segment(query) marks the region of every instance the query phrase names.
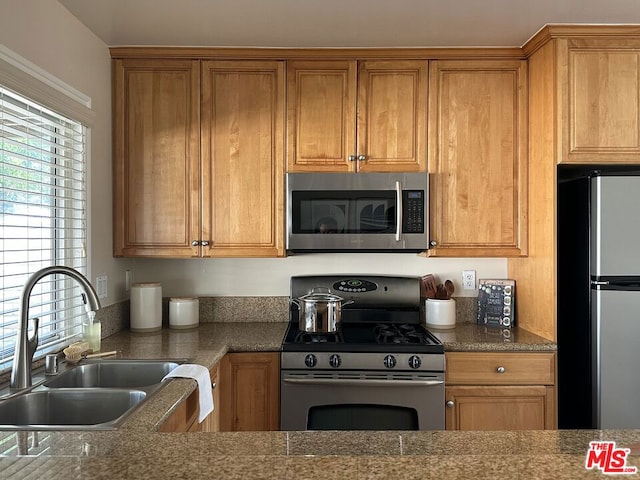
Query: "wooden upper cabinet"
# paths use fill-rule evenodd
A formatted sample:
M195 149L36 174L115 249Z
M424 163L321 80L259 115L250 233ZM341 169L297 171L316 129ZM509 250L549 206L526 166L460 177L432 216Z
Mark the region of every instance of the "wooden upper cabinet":
M429 159L431 211L430 228L432 245L429 256L521 256L527 254L527 77L526 62L517 60L443 60L430 62L429 115Z
M364 172L411 172L426 171L426 111L427 89L427 61L364 61L359 63L358 93L357 152L358 157L364 156L366 160L357 162L358 170Z
M288 130L288 171L345 172L413 172L426 170L426 119L427 61L320 61L290 61L287 66Z
M290 61L287 66L288 128L288 171L322 171L347 172L354 168L354 163L349 161L349 156L355 154L356 92L356 82L357 70L355 61Z
M152 256L189 257L198 255L198 248L191 245L192 241L200 238L199 161L199 143L200 121L199 113L200 87L199 61L187 60L114 60L114 256Z
M558 41L558 51L559 67L558 84L562 100L562 143L561 162L586 163L640 163L640 39L563 39Z
M243 257L284 255L284 150L285 86L284 63L279 61L202 61L202 130L203 238L212 240L204 256L236 256Z

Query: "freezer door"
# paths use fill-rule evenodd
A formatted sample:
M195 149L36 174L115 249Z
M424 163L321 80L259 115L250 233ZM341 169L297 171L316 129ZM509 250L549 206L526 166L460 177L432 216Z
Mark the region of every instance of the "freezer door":
M597 418L596 428L605 429L640 429L640 349L637 344L640 339L640 291L622 291L593 289L592 316L597 328L595 351L597 386L596 412Z
M640 176L598 176L591 179L591 276L615 276L640 275L640 244L638 240L640 236Z

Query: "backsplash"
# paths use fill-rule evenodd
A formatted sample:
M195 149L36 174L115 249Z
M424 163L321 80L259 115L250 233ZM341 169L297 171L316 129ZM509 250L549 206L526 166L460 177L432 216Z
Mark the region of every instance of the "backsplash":
M289 320L289 296L273 296L243 297L225 296L223 297L199 297L199 305L200 323L210 323L217 322L224 323L241 322L262 323L285 322ZM97 318L102 324L102 332L103 338L125 329L129 329L129 315L130 305L129 300L105 307L97 312ZM456 323L476 323L477 297L454 297L456 304ZM162 306L163 328L169 328L169 297L164 297Z

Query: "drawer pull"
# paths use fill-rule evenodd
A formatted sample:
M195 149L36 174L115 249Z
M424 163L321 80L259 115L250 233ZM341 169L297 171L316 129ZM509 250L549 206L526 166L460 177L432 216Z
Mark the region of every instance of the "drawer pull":
M446 402L446 407L449 408L453 408L454 406L454 402L450 400Z
M505 372L505 368L502 366L498 366L500 367L497 367L496 371L501 374Z

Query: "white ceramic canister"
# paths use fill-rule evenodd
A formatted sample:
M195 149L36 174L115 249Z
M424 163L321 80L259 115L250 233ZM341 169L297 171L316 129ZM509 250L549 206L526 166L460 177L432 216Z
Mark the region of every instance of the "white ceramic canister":
M450 329L455 327L456 319L456 307L454 299L432 299L430 298L425 300L425 322L427 327L438 329Z
M130 328L132 332L152 332L161 330L162 326L162 288L160 283L134 283L131 289L130 312Z
M169 302L169 326L173 329L187 329L197 327L199 324L199 302L198 298L188 297L181 297L179 298L171 298Z

